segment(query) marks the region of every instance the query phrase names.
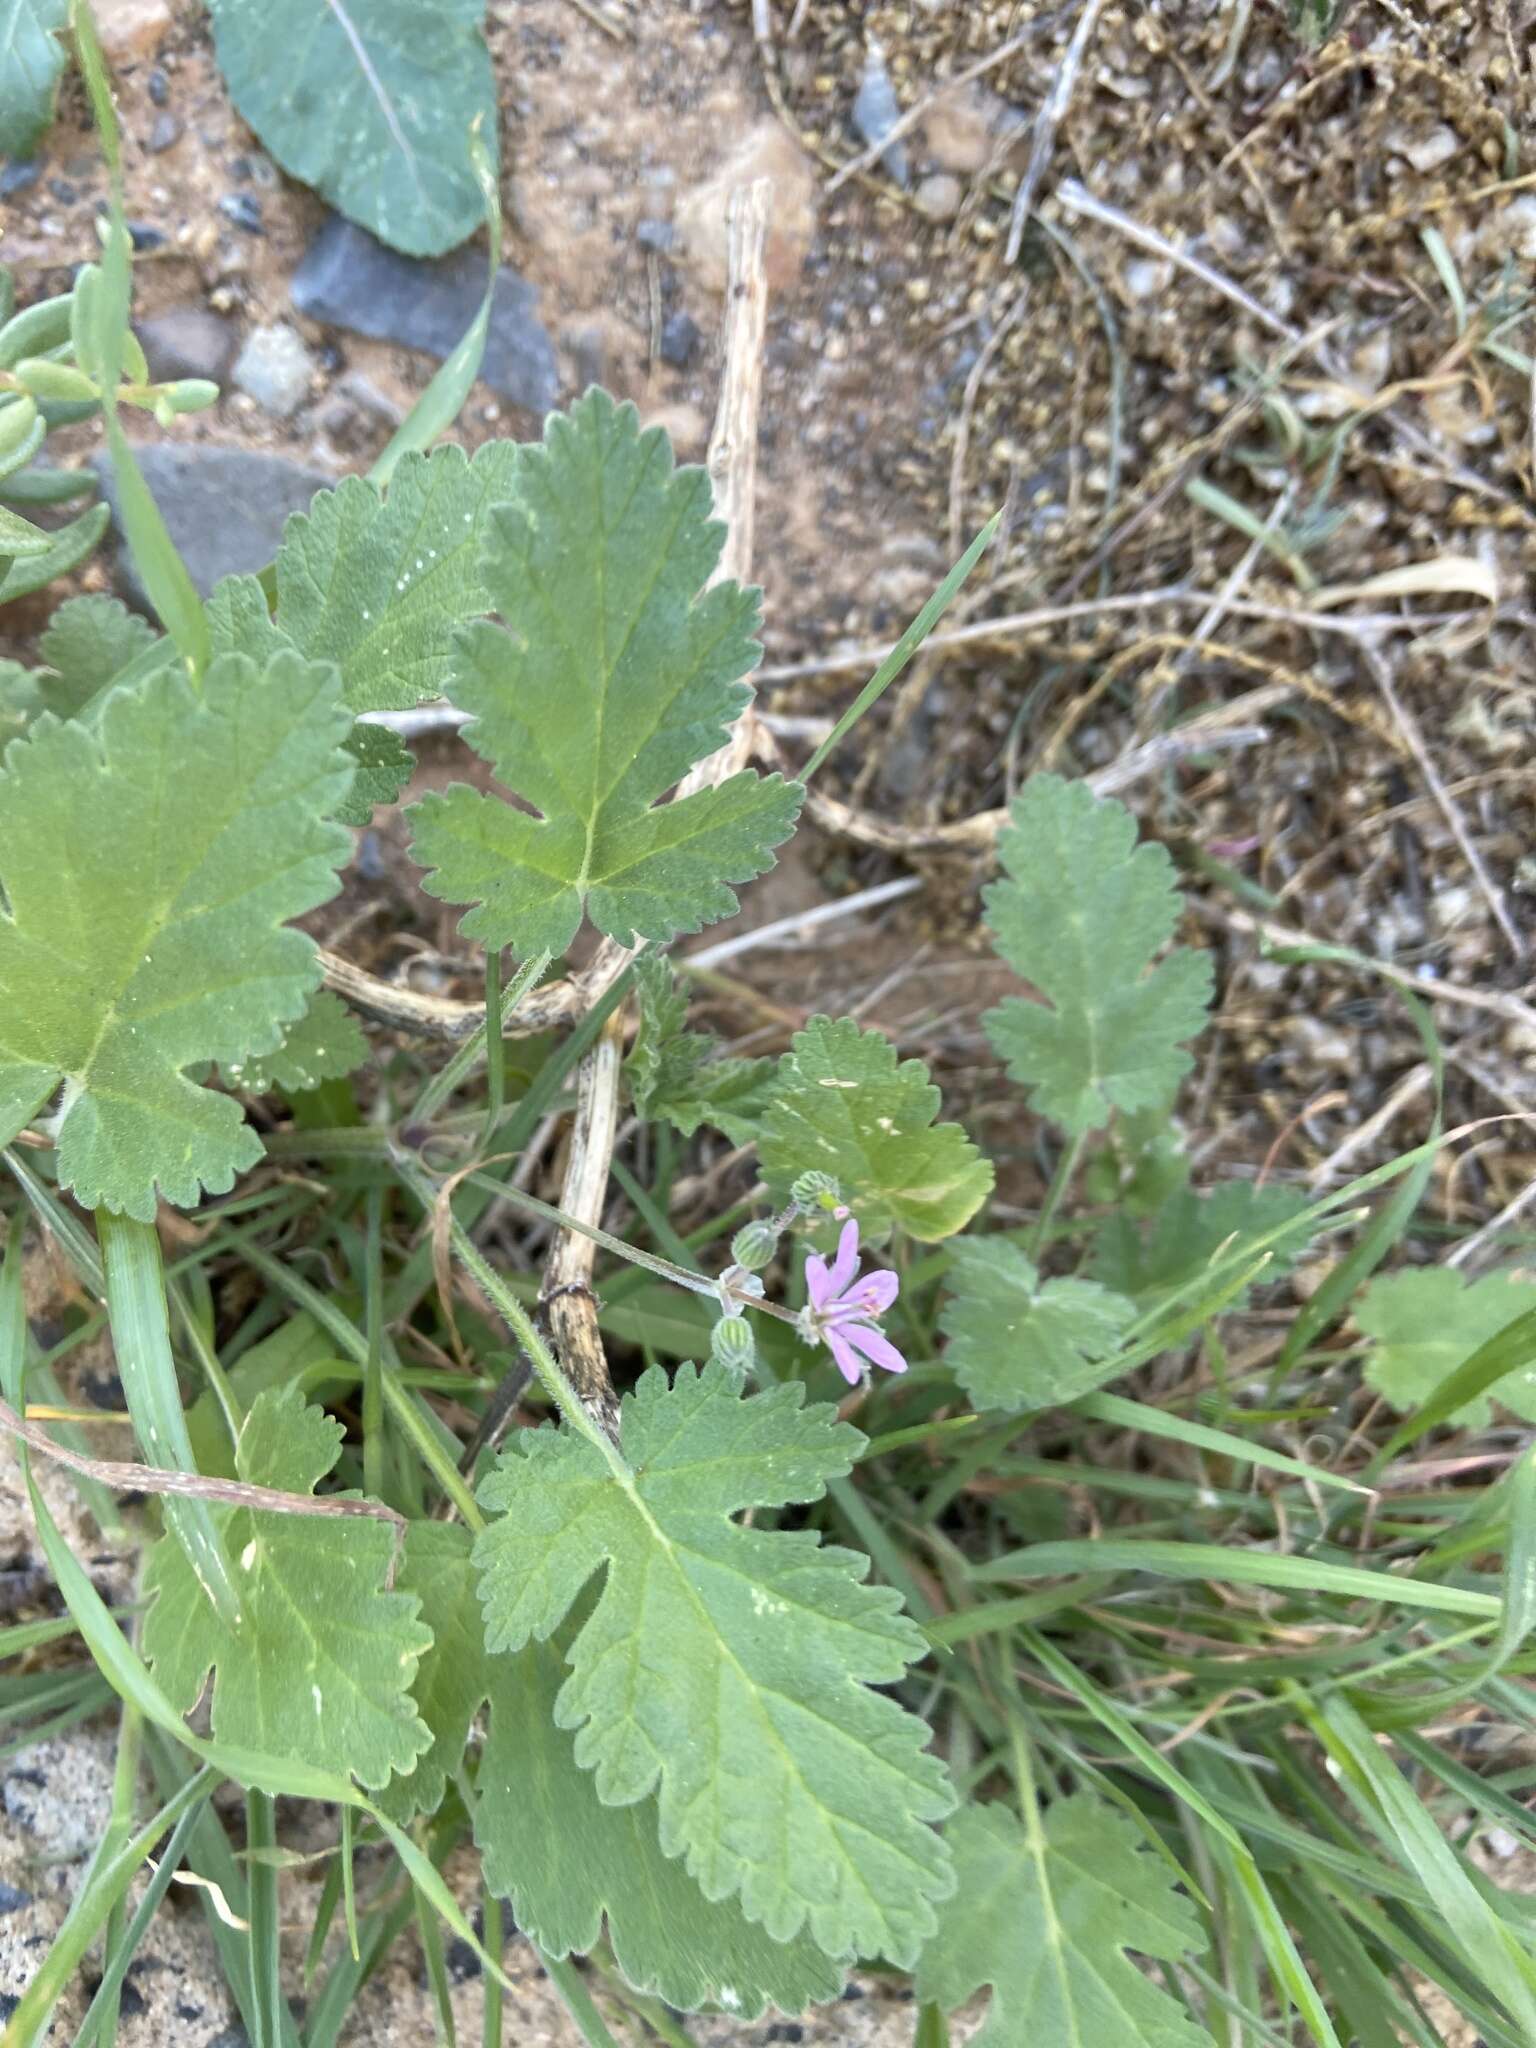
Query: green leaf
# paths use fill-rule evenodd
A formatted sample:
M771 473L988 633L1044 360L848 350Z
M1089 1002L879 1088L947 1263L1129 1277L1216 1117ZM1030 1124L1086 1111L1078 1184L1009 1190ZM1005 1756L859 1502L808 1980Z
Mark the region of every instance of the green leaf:
M211 1720L215 1740L292 1758L376 1788L411 1766L430 1738L410 1695L418 1661L433 1639L413 1593L386 1590L396 1550L396 1531L381 1519L298 1516L243 1508L214 1510L225 1525L227 1551L237 1564L245 1620L237 1631L222 1624L177 1543L163 1537L151 1550L144 1583L152 1602L143 1624L143 1647L160 1688L182 1714L194 1708L213 1669ZM237 1452L238 1477L248 1483L310 1493L336 1462L343 1428L291 1387L261 1394L242 1425Z
M1536 1283L1496 1273L1468 1282L1454 1269L1442 1267L1403 1271L1373 1278L1354 1309L1355 1322L1373 1342L1365 1370L1367 1382L1400 1411L1416 1408L1430 1397L1438 1385L1486 1342L1520 1316L1536 1308ZM1499 1381L1496 1401L1527 1421L1536 1422L1536 1365L1509 1374ZM1461 1427L1482 1428L1492 1419L1493 1403L1481 1396L1456 1410L1447 1420Z
M1146 1233L1131 1218L1119 1213L1105 1218L1096 1231L1091 1265L1094 1276L1108 1287L1142 1302L1189 1288L1219 1254L1225 1259L1278 1230L1308 1207L1306 1195L1295 1189L1231 1181L1201 1196L1185 1186L1166 1196ZM1266 1284L1284 1275L1307 1238L1305 1226L1272 1246L1261 1277Z
M963 1239L951 1246L953 1292L942 1312L941 1325L949 1341L947 1360L975 1407L1015 1412L1065 1404L1099 1388L1115 1375L1114 1359L1120 1337L1137 1314L1133 1303L1093 1282L1072 1278L1042 1280L1036 1268L1018 1247L1004 1238Z
M1126 1952L1175 1963L1204 1947L1194 1905L1175 1889L1166 1866L1146 1849L1133 1823L1115 1807L1088 1794L1054 1801L1034 1835L999 1805L966 1807L948 1827L958 1884L916 1969L916 1997L952 2011L984 1986L991 1986L991 2006L973 2048L1011 2048L1021 2042L1089 2048L1211 2048L1211 2039Z
M359 1024L335 994L323 990L312 997L305 1013L285 1027L281 1045L269 1053L254 1055L224 1069L229 1084L259 1094L278 1087L290 1094L316 1089L323 1081L349 1075L367 1059L368 1047Z
M216 53L234 104L284 170L318 190L337 209L407 255L437 256L463 240L481 223L483 201L467 154L470 128L478 117L485 137L495 138L497 108L490 59L482 36L485 0L263 0L211 0Z
M759 1144L763 1173L772 1188L783 1192L803 1172L818 1168L836 1177L867 1238L883 1233L894 1223L922 1241L935 1241L961 1230L985 1200L993 1184L993 1170L957 1123L932 1124L941 1100L921 1060L898 1062L894 1049L879 1032L862 1030L852 1021L815 1017L794 1038L779 1066Z
M377 805L394 803L415 769L415 759L402 739L390 728L358 722L343 744L356 765L353 780L335 815L343 824L367 826Z
M262 1152L234 1100L193 1084L182 1070L210 1059L226 1066L275 1050L320 977L313 941L283 924L328 899L351 844L346 832L320 821L344 788L351 767L336 743L346 728L335 671L284 653L264 671L239 655L219 658L198 698L178 666L111 692L94 729L45 716L7 750L0 784L0 1142L9 1142L64 1082L57 1124L59 1178L88 1207L100 1203L152 1221L157 1193L184 1206L227 1188ZM59 889L59 848L70 848L70 889Z
M335 490L317 493L309 512L289 518L276 561L276 627L308 657L335 661L342 672L344 700L353 711L406 709L445 692L456 626L492 608L480 565L492 506L515 495L521 449L511 440L486 443L471 460L455 445L401 459L386 494L359 477L345 478Z
M67 20L68 0L0 0L0 158L28 158L52 119L58 81L64 66L64 50L60 37Z
M1168 1101L1192 1063L1181 1043L1203 1029L1213 982L1207 955L1181 947L1152 967L1152 958L1172 934L1181 908L1170 858L1160 845L1136 845L1136 821L1121 803L1095 797L1085 784L1039 774L1025 784L998 843L1005 877L984 891L986 910L1000 955L1047 998L1043 1004L1010 997L982 1018L990 1039L1014 1079L1031 1087L1031 1107L1075 1135L1105 1124L1114 1110L1146 1110Z
M489 947L513 946L521 957L564 951L586 912L600 930L624 943L673 937L738 908L729 884L761 874L799 813L799 786L746 771L670 804L657 801L715 749L751 693L742 679L758 659L756 593L725 582L706 589L725 531L710 515L710 484L702 468L676 470L660 429L640 433L635 408L594 390L566 415L550 415L543 444L518 447L516 502L494 508L481 571L503 627L480 622L463 633L448 695L473 717L463 736L540 816L461 785L413 807L416 858L434 871L423 884L435 897L475 905L460 928Z
M775 1063L767 1059L717 1058L718 1044L710 1035L686 1030L687 998L678 988L670 966L661 955L643 954L633 967L639 996L639 1026L624 1068L637 1114L651 1120L666 1117L683 1135L691 1135L705 1122L725 1132L735 1144L746 1144L756 1138L767 1103Z
M10 659L0 659L0 758L9 741L25 732L44 707L41 678L38 672Z
M47 668L37 679L47 707L61 718L74 718L132 663L146 656L159 639L147 621L110 596L92 595L68 599L55 610L38 646Z
M432 1737L407 1774L396 1778L376 1795L379 1806L402 1826L421 1813L435 1813L451 1777L463 1763L474 1718L490 1690L491 1674L471 1557L472 1538L467 1530L451 1524L418 1521L409 1525L398 1583L402 1592L415 1597L432 1631L432 1640L421 1656L412 1688L417 1712ZM489 1781L482 1764L481 1785Z
M586 1438L549 1429L522 1432L480 1491L484 1505L503 1514L476 1542L489 1648L514 1652L548 1637L605 1564L601 1595L573 1643L556 1713L604 1805L628 1806L657 1790L661 1849L684 1860L707 1899L740 1896L745 1915L785 1942L805 1927L821 1949L910 1960L934 1923L932 1902L949 1884L948 1862L931 1822L952 1803L943 1767L923 1750L925 1727L873 1686L895 1682L925 1645L891 1590L861 1585L867 1558L821 1545L815 1532L746 1528L730 1518L737 1510L818 1499L828 1479L846 1473L864 1440L825 1406L804 1411L798 1383L742 1399L722 1369L681 1367L671 1389L659 1369L647 1372L623 1405L624 1465Z
M575 1632L567 1625L555 1641L488 1658L492 1711L475 1826L489 1885L511 1901L516 1922L550 1955L590 1952L599 1939L604 1919L618 1965L631 1986L685 2012L716 2004L743 2021L756 2018L768 2003L789 2014L838 1997L847 1973L803 1933L783 1944L746 1919L735 1900L708 1901L681 1863L661 1854L654 1800L613 1807L600 1802L591 1774L577 1766L571 1738L556 1719L568 1637Z
M49 548L49 534L0 504L0 561L13 561L30 559L43 555Z
M47 551L8 561L0 551L0 606L45 587L49 582L72 571L93 552L110 522L111 514L109 506L100 503L46 537L49 543Z

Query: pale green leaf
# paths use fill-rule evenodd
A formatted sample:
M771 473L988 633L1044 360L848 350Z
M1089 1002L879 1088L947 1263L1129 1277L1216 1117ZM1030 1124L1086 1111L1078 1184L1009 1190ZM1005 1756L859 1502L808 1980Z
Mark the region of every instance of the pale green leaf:
M345 831L320 821L345 787L351 765L336 743L346 728L335 671L284 653L265 670L236 655L212 665L200 698L177 666L110 693L93 728L44 716L7 749L0 782L0 1142L8 1142L64 1084L56 1125L59 1177L88 1207L103 1203L149 1222L157 1196L186 1205L223 1190L262 1153L235 1100L194 1084L183 1070L211 1059L227 1066L276 1048L320 977L313 941L285 923L330 898L351 843ZM70 848L70 888L59 888L59 847Z
M29 158L52 119L57 85L66 59L61 34L67 24L68 0L0 0L0 158Z
M1134 817L1117 801L1096 798L1085 784L1042 774L1031 778L1016 800L997 850L1007 878L990 885L984 899L998 952L1045 1000L1007 999L982 1020L1011 1077L1031 1087L1031 1107L1075 1135L1107 1123L1113 1110L1140 1111L1169 1101L1191 1062L1182 1044L1203 1029L1212 988L1211 963L1203 953L1178 948L1153 967L1152 958L1172 935L1181 908L1171 861L1161 846L1137 843Z
M30 594L77 567L96 548L110 521L111 513L107 504L95 505L64 526L48 533L46 551L8 560L0 549L0 606Z
M395 802L414 770L415 760L405 742L390 728L357 722L343 743L356 764L352 784L335 814L344 824L367 825L376 806Z
M1469 1282L1449 1267L1402 1271L1373 1278L1354 1309L1354 1321L1373 1343L1365 1367L1366 1381L1399 1411L1421 1406L1448 1375L1512 1321L1536 1307L1536 1282L1496 1272ZM1510 1373L1500 1380L1493 1401L1483 1395L1459 1408L1447 1420L1462 1427L1483 1428L1491 1421L1494 1402L1536 1424L1536 1365Z
M1185 1186L1167 1194L1146 1228L1125 1213L1110 1214L1096 1229L1092 1263L1093 1276L1114 1290L1143 1302L1190 1289L1219 1255L1224 1267L1251 1246L1254 1261L1268 1254L1258 1279L1267 1284L1285 1274L1307 1238L1306 1226L1281 1236L1276 1243L1258 1248L1273 1233L1282 1230L1309 1205L1304 1192L1284 1187L1231 1181L1201 1196Z
M816 1168L834 1176L868 1238L898 1225L920 1241L935 1241L961 1230L984 1202L993 1185L993 1169L956 1123L934 1124L941 1097L921 1060L898 1061L894 1049L878 1031L862 1031L854 1021L815 1017L795 1038L779 1065L760 1142L762 1169L771 1187L782 1193L803 1173Z
M40 674L11 659L0 659L0 758L9 741L25 732L44 707Z
M483 38L484 0L241 0L211 0L216 54L234 105L284 170L315 188L342 213L411 256L439 255L465 239L481 223L482 200L469 158L469 133L476 118L494 149L497 108L490 59Z
M557 1712L604 1805L629 1805L657 1791L661 1848L682 1858L708 1899L738 1896L748 1917L785 1942L805 1928L828 1954L879 1954L909 1962L933 1924L933 1902L949 1885L947 1856L930 1825L952 1803L943 1767L923 1750L925 1727L873 1686L895 1682L925 1645L892 1591L861 1585L867 1558L821 1545L816 1533L741 1526L734 1513L819 1498L827 1479L846 1473L863 1440L827 1407L804 1410L798 1383L743 1399L722 1369L681 1367L671 1389L659 1369L647 1373L623 1405L623 1463L616 1468L588 1438L549 1429L522 1432L480 1491L484 1504L502 1515L476 1542L489 1647L513 1652L548 1637L605 1565L601 1594L571 1647Z
M1093 1282L1072 1278L1043 1279L1022 1250L1005 1238L961 1239L952 1246L951 1293L940 1320L948 1341L947 1361L976 1408L1018 1412L1069 1403L1116 1376L1115 1355L1120 1338L1137 1313L1133 1303Z
M737 1145L755 1139L766 1107L775 1063L767 1059L719 1058L717 1043L711 1036L686 1029L687 998L678 988L669 964L660 955L644 954L636 961L634 970L639 999L639 1023L624 1069L637 1113L647 1119L667 1118L685 1136L707 1123L723 1131Z
M77 717L93 699L134 662L146 656L159 638L147 621L110 596L94 595L69 598L55 610L37 649L47 666L38 679L46 706L62 718Z
M636 410L594 390L566 415L550 415L543 444L519 446L515 502L495 507L481 573L502 625L474 624L462 635L448 695L473 717L463 736L538 815L460 784L413 807L416 859L433 871L423 884L433 896L474 906L460 928L489 947L512 946L522 957L565 950L586 912L599 929L626 944L690 931L739 907L729 885L762 873L799 812L799 786L745 771L669 804L657 801L719 746L750 693L743 679L758 659L756 593L722 582L706 590L725 532L710 516L710 483L702 468L676 470L661 431L640 432Z
M405 709L445 692L456 627L492 608L480 571L490 508L515 493L520 447L510 440L486 443L471 460L455 445L401 459L385 495L363 478L348 478L288 520L275 564L277 584L276 628L309 658L335 660L342 673L344 700L354 712Z
M0 503L0 560L5 562L26 560L46 554L50 544L50 535Z
M972 2048L1013 2048L1026 2041L1052 2048L1211 2048L1211 2037L1126 1952L1176 1963L1204 1948L1196 1908L1176 1889L1166 1865L1144 1845L1133 1824L1120 1810L1089 1794L1054 1801L1034 1839L1016 1817L997 1804L964 1808L947 1830L955 1858L957 1886L916 1969L916 1997L953 2011L984 1986L992 1987L988 2012Z
M661 1854L653 1799L615 1807L600 1802L592 1775L577 1765L571 1737L557 1722L557 1703L566 1671L564 1652L574 1631L568 1624L553 1641L488 1659L492 1708L475 1823L489 1885L510 1899L517 1924L553 1956L591 1951L605 1923L615 1957L628 1983L682 2011L717 2005L739 2020L752 2020L770 2003L788 2014L838 1997L847 1967L830 1959L804 1932L782 1944L746 1918L734 1898L710 1903L679 1861Z
M367 1059L368 1046L358 1023L335 994L323 990L312 997L305 1013L284 1028L282 1044L271 1052L254 1055L224 1070L231 1085L261 1094L275 1087L290 1094L314 1089L323 1082L350 1074Z
M418 1661L433 1641L414 1594L387 1590L396 1548L396 1530L377 1518L309 1516L243 1509L216 1509L238 1574L244 1614L236 1631L222 1624L176 1542L164 1537L151 1550L144 1583L151 1602L143 1624L143 1649L161 1689L182 1714L193 1710L213 1670L211 1722L215 1740L289 1758L378 1788L396 1771L407 1771L430 1738L410 1695ZM311 1494L337 1459L343 1429L291 1387L260 1394L244 1421L237 1449L237 1474L244 1482Z
M395 1778L378 1795L378 1804L402 1826L419 1814L436 1812L451 1777L464 1761L472 1723L490 1690L490 1665L470 1554L472 1539L468 1531L452 1524L416 1521L409 1526L398 1582L401 1591L416 1598L433 1634L421 1657L412 1687L417 1713L432 1737L407 1774ZM490 1783L482 1767L482 1786Z

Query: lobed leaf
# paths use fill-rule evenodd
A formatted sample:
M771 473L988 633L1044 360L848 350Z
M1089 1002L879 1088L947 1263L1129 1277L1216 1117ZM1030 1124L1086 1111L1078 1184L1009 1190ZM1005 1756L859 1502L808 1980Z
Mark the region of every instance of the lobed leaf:
M396 1547L395 1530L381 1520L306 1516L240 1508L214 1510L225 1528L227 1554L237 1561L244 1614L239 1629L225 1628L175 1540L163 1537L152 1547L144 1581L151 1603L143 1624L143 1649L161 1689L182 1714L196 1706L212 1669L211 1727L217 1741L294 1759L372 1787L383 1786L393 1771L407 1771L431 1738L410 1694L419 1659L433 1642L415 1593L387 1590ZM336 1462L343 1428L290 1386L260 1393L241 1427L236 1459L239 1479L309 1494Z
M1251 1245L1257 1260L1261 1243L1308 1207L1305 1193L1289 1188L1231 1181L1201 1196L1185 1186L1165 1195L1147 1230L1123 1212L1106 1216L1096 1229L1091 1265L1094 1276L1106 1285L1141 1302L1186 1290L1220 1254L1224 1261ZM1260 1277L1267 1284L1284 1275L1307 1239L1306 1225L1265 1247L1269 1257Z
M961 1230L984 1202L993 1185L993 1168L956 1123L933 1124L941 1099L921 1060L898 1061L894 1049L879 1032L861 1030L854 1021L815 1017L793 1039L772 1088L759 1147L764 1176L775 1191L784 1193L800 1174L816 1168L834 1175L868 1238L898 1225L922 1241L936 1241Z
M46 666L37 679L45 706L62 718L76 717L132 664L144 658L159 638L147 621L115 599L101 594L69 598L55 610L37 648Z
M868 1559L820 1544L815 1532L745 1528L730 1518L739 1510L818 1498L828 1478L847 1472L862 1440L826 1407L804 1410L798 1383L743 1399L722 1369L682 1367L670 1389L659 1369L646 1373L622 1409L623 1464L615 1466L591 1440L546 1428L522 1433L481 1488L481 1501L502 1515L475 1544L490 1649L513 1652L548 1639L604 1566L602 1589L573 1642L556 1712L604 1806L630 1806L656 1791L662 1851L680 1857L708 1900L732 1898L778 1942L805 1930L825 1952L911 1959L934 1923L933 1902L949 1885L947 1858L930 1823L952 1803L943 1767L923 1750L924 1726L872 1686L897 1680L925 1644L890 1590L860 1584Z
M326 1080L345 1077L365 1062L369 1050L359 1024L334 993L321 991L313 996L306 1011L285 1028L281 1045L269 1053L257 1054L225 1070L231 1084L258 1094L278 1087L290 1094L314 1089Z
M1417 1409L1456 1368L1512 1321L1536 1307L1536 1283L1497 1272L1468 1282L1454 1268L1436 1267L1377 1276L1368 1284L1353 1312L1357 1325L1373 1341L1365 1366L1366 1381L1398 1410ZM1536 1365L1507 1374L1498 1384L1496 1401L1528 1422L1536 1422ZM1493 1402L1480 1396L1454 1412L1447 1420L1460 1427L1483 1428L1492 1420Z
M1195 1906L1175 1888L1166 1865L1146 1849L1131 1820L1110 1804L1086 1793L1055 1800L1034 1834L998 1804L965 1808L948 1827L958 1882L916 1969L917 1998L952 2011L986 1985L992 1993L986 2021L972 2040L975 2048L1012 2048L1021 2041L1121 2048L1211 2048L1211 2039L1126 1951L1174 1963L1202 1950L1203 1942Z
M111 692L93 728L45 715L7 749L0 775L0 1142L8 1142L64 1084L56 1124L59 1178L88 1207L104 1204L150 1222L158 1196L186 1205L227 1188L262 1152L234 1100L193 1083L184 1070L210 1059L226 1066L275 1050L320 977L312 940L284 923L328 899L351 845L346 833L322 820L344 791L351 768L337 743L346 728L335 671L282 653L263 670L239 655L215 661L199 698L178 665ZM69 888L60 888L60 863L67 848Z
M723 1131L736 1145L749 1143L756 1138L769 1097L775 1062L768 1059L719 1058L717 1042L710 1035L686 1030L687 1001L664 957L646 953L636 960L634 970L639 1000L639 1025L624 1067L636 1111L646 1119L666 1118L686 1137L706 1122Z
M949 1340L947 1361L976 1408L1019 1412L1069 1403L1105 1384L1116 1372L1115 1357L1120 1337L1138 1313L1133 1303L1091 1281L1069 1278L1044 1279L1021 1249L1005 1238L960 1239L952 1248L952 1293L941 1314L941 1326Z
M1011 997L985 1015L982 1023L1012 1077L1030 1087L1032 1107L1074 1136L1107 1123L1114 1110L1142 1111L1169 1101L1191 1062L1181 1044L1203 1028L1212 990L1211 963L1203 953L1178 948L1153 967L1153 957L1172 935L1181 906L1168 853L1156 844L1137 845L1135 820L1121 803L1095 797L1085 784L1039 774L1025 784L998 843L1005 877L984 891L987 913L999 954L1047 1000L1038 1003Z
M668 804L658 801L719 745L750 694L743 678L758 659L756 593L725 582L706 588L723 544L723 528L710 517L710 483L703 469L676 470L661 430L639 431L637 411L594 389L566 415L550 415L543 444L519 446L515 501L494 507L481 573L503 625L475 624L462 633L448 695L473 717L463 736L535 814L460 784L413 807L416 858L429 869L427 892L472 908L460 928L487 946L562 953L587 913L600 930L623 943L673 937L738 908L729 885L762 873L799 813L799 786L746 771Z
M482 204L466 141L477 119L488 139L496 133L497 106L490 61L483 37L483 0L287 0L211 0L215 47L232 101L276 160L293 176L315 187L337 209L407 255L439 255L469 236L481 222Z

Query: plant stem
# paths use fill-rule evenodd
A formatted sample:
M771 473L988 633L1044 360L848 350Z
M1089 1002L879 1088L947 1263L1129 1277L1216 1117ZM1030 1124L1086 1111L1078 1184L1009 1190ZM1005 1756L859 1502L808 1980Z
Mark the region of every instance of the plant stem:
M472 1073L482 1057L499 1058L501 1037L506 1023L525 994L535 985L549 965L551 955L545 951L527 961L501 996L495 1035L497 1051L494 1055L489 1052L489 1017L427 1084L418 1098L407 1121L413 1123L429 1122L461 1083ZM488 997L490 990L490 971L488 962Z
M382 1350L383 1316L382 1247L383 1187L369 1188L366 1205L365 1298L367 1353L364 1365L362 1407L364 1492L376 1499L383 1499L384 1436L383 1357Z
M1081 1159L1086 1142L1086 1133L1077 1133L1060 1155L1041 1210L1031 1233L1029 1248L1031 1258L1037 1262L1045 1248L1050 1227L1069 1188Z

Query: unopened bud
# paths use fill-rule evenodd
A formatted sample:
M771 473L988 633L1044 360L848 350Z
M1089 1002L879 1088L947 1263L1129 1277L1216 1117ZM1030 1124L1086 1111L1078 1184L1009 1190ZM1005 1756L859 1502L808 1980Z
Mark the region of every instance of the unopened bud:
M767 1266L773 1258L778 1244L779 1232L772 1223L756 1221L743 1227L732 1239L731 1250L733 1262L749 1271L757 1271Z
M747 1319L736 1315L722 1316L714 1325L711 1334L711 1361L723 1368L739 1384L743 1382L753 1366L755 1355L753 1335Z
M839 1205L842 1195L836 1178L818 1170L812 1170L802 1174L791 1186L791 1197L801 1210L807 1212L817 1209L831 1211Z

